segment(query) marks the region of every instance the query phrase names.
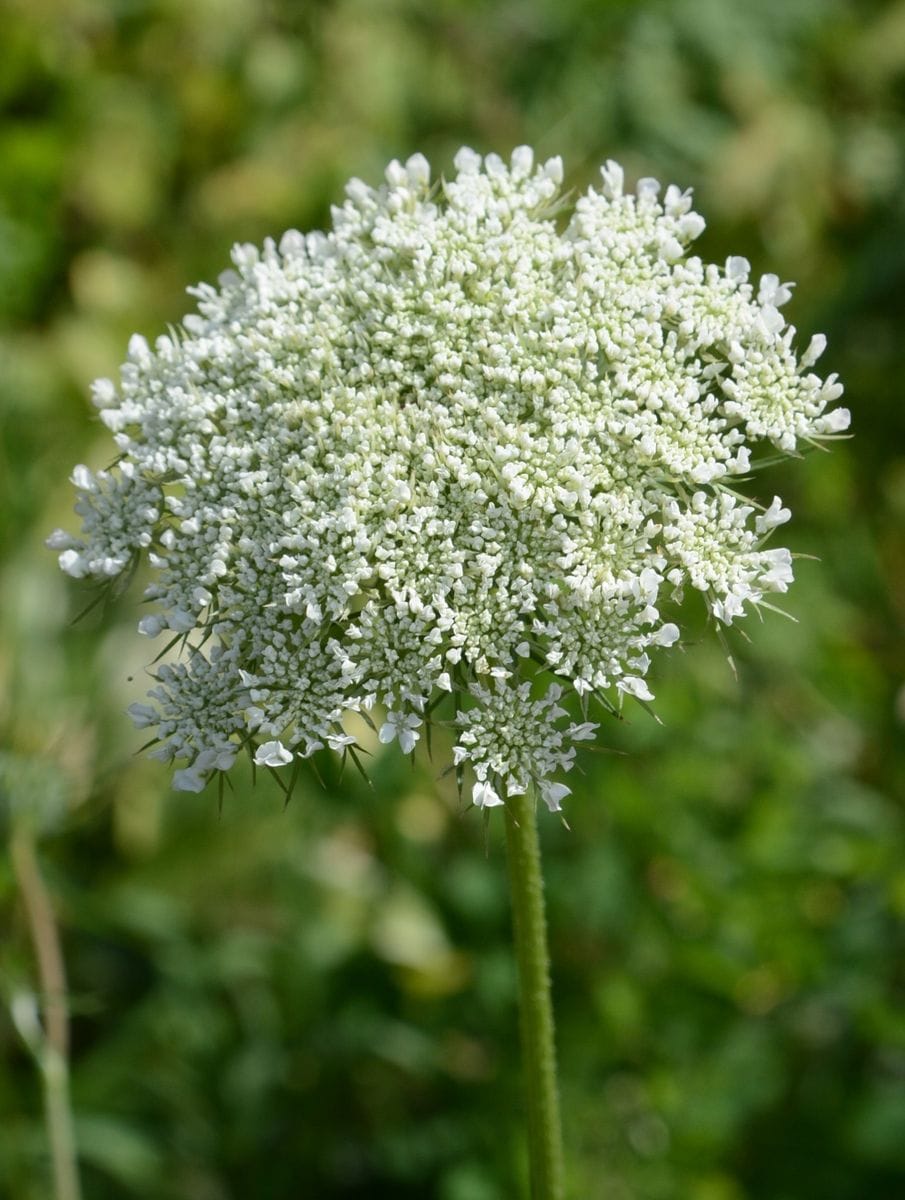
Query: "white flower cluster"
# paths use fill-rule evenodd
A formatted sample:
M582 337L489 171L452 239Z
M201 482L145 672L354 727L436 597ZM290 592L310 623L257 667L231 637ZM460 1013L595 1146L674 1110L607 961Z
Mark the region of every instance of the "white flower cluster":
M532 699L530 681L514 685L497 679L493 690L475 682L470 691L476 706L458 714L461 731L453 754L456 766L466 761L472 765L476 779L473 791L475 803L482 807L493 807L505 803L496 788L501 786L507 795L524 794L532 781L536 781L540 794L552 811L560 810L562 800L572 789L549 778L557 771L570 769L576 753L573 742L594 739L597 726L590 722L559 728L556 723L569 715L558 703L563 689L553 683L539 699Z
M715 619L727 624L792 580L790 553L763 543L790 514L777 498L765 509L734 491L761 441L783 452L846 429L847 410L827 409L842 387L810 372L825 343L818 335L799 357L780 309L791 291L771 274L752 285L744 258L708 266L688 248L705 226L686 192L645 179L629 194L614 162L564 219L559 158L535 167L531 150L521 146L509 162L461 149L455 178L433 184L423 156L390 164L383 187L351 181L329 231L238 247L218 287L197 287L198 311L152 347L133 337L119 388L102 379L93 398L118 447L117 464L105 473L75 468L82 536L52 535L62 568L73 576L115 577L145 551L155 574L140 632L182 638L188 656L159 670L149 705L132 706L136 723L157 730L157 756L184 761L174 785L196 791L246 744L259 764L279 768L324 746L350 747L342 715L385 707L379 738L412 751L426 722L447 711L457 735L455 762L474 770L474 803L490 807L534 783L552 809L569 790L553 778L572 764L575 742L594 735L594 724L564 724L560 685L609 705L627 695L648 701L649 649L676 641L678 628L661 620L660 604L687 585L700 590Z

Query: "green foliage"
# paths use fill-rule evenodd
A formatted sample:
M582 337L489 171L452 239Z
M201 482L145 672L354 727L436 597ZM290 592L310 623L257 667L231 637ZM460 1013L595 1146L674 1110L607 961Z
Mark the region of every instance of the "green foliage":
M421 149L439 166L464 142L505 152L522 140L565 157L569 181L581 189L604 158L698 189L708 258L732 251L800 282L791 319L830 338L826 364L845 380L857 439L775 476L796 517L787 536L804 555L787 606L798 625L774 616L731 641L737 680L710 631L654 666L660 726L639 710L603 729L610 752L585 752L565 828L543 822L568 1157L575 1197L657 1200L892 1200L905 1192L903 929L905 481L901 330L905 309L905 2L625 0L338 0L304 4L242 0L6 0L0 85L0 828L29 815L61 923L71 988L73 1090L87 1197L183 1200L303 1196L510 1200L522 1181L517 1034L502 829L461 810L440 744L432 764L368 759L374 790L328 761L302 776L290 806L267 778L223 795L173 796L122 713L144 690L136 589L69 627L92 595L64 582L41 539L69 518L68 469L108 453L85 397L92 376L114 373L133 329L153 336L186 307L184 285L222 270L230 242L321 224L349 174L375 178L388 158ZM0 1197L37 1200L49 1192L39 1079L6 1011L0 1013ZM6 857L0 857L0 998L38 987L24 914Z

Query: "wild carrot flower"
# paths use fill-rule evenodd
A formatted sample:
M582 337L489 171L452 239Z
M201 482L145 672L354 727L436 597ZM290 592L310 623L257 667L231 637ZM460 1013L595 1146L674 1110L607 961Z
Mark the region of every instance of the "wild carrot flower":
M92 395L119 455L109 471L74 470L82 534L54 533L49 542L72 577L112 578L145 555L153 571L140 633L184 638L184 657L159 667L147 703L132 706L134 721L157 731L156 757L181 762L173 786L196 791L250 742L257 762L278 769L325 746L347 748L344 713L386 708L379 739L412 750L435 703L446 693L457 735L454 761L473 770L475 804L490 807L536 783L550 808L559 808L577 742L594 736L593 722L574 723L559 702L566 691L617 706L625 695L649 701L649 653L680 636L660 610L687 587L699 591L715 621L728 625L792 582L792 554L767 542L790 514L777 496L764 507L738 490L757 466L761 446L784 453L847 428L848 411L829 407L843 388L811 371L826 342L816 335L801 353L781 311L791 289L772 274L752 283L745 258L708 266L689 249L705 226L687 193L643 178L631 194L613 161L564 219L559 158L535 166L530 148L519 147L509 162L461 149L454 178L433 184L423 155L390 164L379 189L353 179L327 233L288 233L262 247L237 246L218 285L193 288L199 310L152 346L135 335L118 384L99 379Z

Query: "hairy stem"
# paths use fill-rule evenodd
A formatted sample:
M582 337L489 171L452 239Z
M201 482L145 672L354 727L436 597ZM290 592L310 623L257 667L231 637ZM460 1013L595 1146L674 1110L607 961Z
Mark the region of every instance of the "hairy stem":
M519 985L520 1030L527 1092L529 1148L532 1200L561 1200L565 1191L561 1125L557 1084L553 1015L543 885L534 796L530 794L508 798L505 805L507 843Z
M65 970L58 930L51 901L39 869L30 832L22 828L12 836L11 856L17 882L23 898L31 939L37 960L44 1018L44 1037L39 1056L44 1084L46 1119L53 1171L55 1200L80 1200L80 1188L70 1099L68 1062L69 1036Z

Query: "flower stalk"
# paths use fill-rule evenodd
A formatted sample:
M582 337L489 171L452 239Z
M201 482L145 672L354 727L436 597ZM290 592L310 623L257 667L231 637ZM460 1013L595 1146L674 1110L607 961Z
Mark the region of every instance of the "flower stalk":
M80 1200L81 1194L69 1085L69 1025L65 969L59 933L51 899L40 872L31 831L23 826L14 833L11 843L11 859L17 883L22 897L37 962L44 1013L44 1029L34 1048L44 1082L45 1116L53 1175L55 1200Z
M505 806L506 830L518 978L521 1041L526 1085L531 1191L531 1200L562 1200L564 1193L564 1164L557 1078L553 1012L542 872L536 816L536 797L531 792L509 797Z

